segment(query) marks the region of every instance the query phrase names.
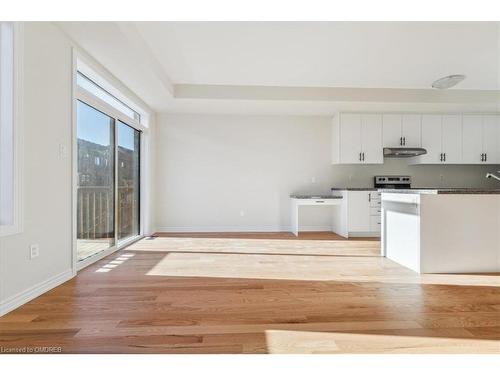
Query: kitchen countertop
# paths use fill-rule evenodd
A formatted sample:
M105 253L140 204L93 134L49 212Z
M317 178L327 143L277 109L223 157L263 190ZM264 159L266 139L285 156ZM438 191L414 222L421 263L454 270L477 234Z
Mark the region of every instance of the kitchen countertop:
M315 195L297 194L294 194L290 195L290 198L299 199L340 199L344 198L342 196L328 195Z
M376 191L379 189L371 187L373 188L364 187L362 188L350 187L341 187L343 188L336 187L332 187L331 190L334 191L344 191L342 190L349 191Z
M500 194L500 188L493 188L489 189L483 188L412 188L410 189L379 189L377 190L383 193L409 194Z

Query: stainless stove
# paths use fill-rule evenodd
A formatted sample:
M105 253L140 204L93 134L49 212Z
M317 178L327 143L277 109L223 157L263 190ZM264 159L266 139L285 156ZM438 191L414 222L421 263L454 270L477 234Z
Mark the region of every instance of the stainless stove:
M374 188L397 189L411 189L411 176L375 176L374 179Z

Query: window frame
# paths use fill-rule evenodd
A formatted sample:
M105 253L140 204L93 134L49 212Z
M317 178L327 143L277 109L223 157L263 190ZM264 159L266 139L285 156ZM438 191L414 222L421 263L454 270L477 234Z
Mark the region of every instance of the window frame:
M72 215L73 227L73 274L78 271L114 252L144 237L146 218L148 214L145 196L143 192L147 190L146 186L148 182L146 168L147 153L149 149L149 124L151 113L133 101L121 87L121 83L112 77L106 70L95 63L83 53L73 47L73 95L72 99L73 111L72 143L73 175L73 211ZM139 235L119 241L117 237L115 227L115 245L79 262L77 258L77 189L78 183L77 158L77 127L76 108L78 100L115 119L115 124L120 121L140 132L140 174L139 187L140 191L139 202ZM79 71L97 85L136 112L140 114L140 121L128 116L103 100L77 85L77 75ZM115 216L117 207L116 197L117 177L115 172ZM117 160L117 155L115 155L115 169ZM115 130L115 143L117 134Z
M0 225L0 237L15 235L23 232L23 130L22 109L23 87L22 76L23 66L23 27L21 22L7 22L12 25L13 41L13 65L12 100L12 156L12 166L13 170L12 179L12 199L13 203L12 212L12 223Z

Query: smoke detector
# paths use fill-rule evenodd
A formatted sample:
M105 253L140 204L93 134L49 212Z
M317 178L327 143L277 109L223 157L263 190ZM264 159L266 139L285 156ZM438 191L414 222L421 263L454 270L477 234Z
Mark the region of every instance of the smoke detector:
M467 77L464 75L459 74L457 75L451 75L441 78L437 80L432 83L432 87L438 89L447 89L452 87L456 85L465 79Z

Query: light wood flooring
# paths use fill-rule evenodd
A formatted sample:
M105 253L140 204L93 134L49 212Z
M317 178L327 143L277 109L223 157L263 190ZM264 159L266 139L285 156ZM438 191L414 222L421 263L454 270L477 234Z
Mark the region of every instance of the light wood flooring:
M283 233L237 234L199 234L160 234L152 239L144 239L82 270L77 277L43 295L0 319L0 348L45 347L61 347L62 353L500 353L500 275L419 275L379 255L380 242L372 239L348 241L329 233L304 233L298 238Z

